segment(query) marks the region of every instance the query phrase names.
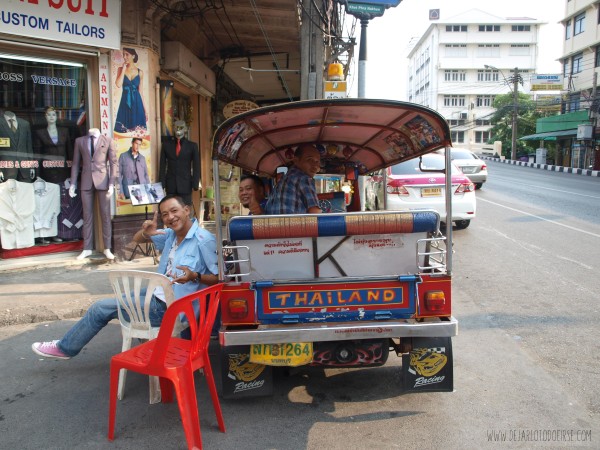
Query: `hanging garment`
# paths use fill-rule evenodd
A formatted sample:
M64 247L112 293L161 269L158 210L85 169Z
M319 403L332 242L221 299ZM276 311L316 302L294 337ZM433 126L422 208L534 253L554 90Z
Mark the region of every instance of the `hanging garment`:
M20 182L10 179L0 185L0 243L3 249L11 249L32 247L35 243L34 238L33 217L35 209L35 197L33 184Z
M77 240L82 239L82 228L83 224L82 211L83 211L81 198L80 194L73 198L70 196L68 191L70 184L66 185L64 183L60 185L60 199L61 211L58 217L58 237L64 240Z
M60 213L60 189L59 185L47 182L40 178L33 183L35 199L35 208L33 225L34 227L34 237L55 237L58 233L57 220Z

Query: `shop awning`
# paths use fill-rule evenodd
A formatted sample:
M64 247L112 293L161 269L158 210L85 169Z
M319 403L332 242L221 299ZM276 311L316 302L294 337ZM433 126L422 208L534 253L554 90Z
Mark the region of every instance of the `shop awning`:
M524 140L531 141L538 140L551 141L555 141L557 137L561 137L576 136L577 134L577 129L571 129L569 130L565 130L549 132L535 134L526 136L519 138L519 140Z

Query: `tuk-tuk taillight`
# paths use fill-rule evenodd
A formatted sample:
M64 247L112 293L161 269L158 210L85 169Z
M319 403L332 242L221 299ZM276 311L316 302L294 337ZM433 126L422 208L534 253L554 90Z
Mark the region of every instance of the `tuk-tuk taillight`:
M248 303L246 299L232 298L228 300L227 306L229 314L232 319L241 319L245 318L248 314Z
M439 311L444 309L445 303L445 295L444 291L429 291L425 293L425 305L428 310L433 311Z

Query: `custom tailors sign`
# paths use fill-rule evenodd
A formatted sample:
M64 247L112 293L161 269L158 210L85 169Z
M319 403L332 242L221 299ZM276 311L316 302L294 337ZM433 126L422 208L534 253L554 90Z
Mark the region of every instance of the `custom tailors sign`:
M121 13L121 0L2 0L0 8L0 32L4 33L62 42L66 42L102 48L118 49L120 45Z

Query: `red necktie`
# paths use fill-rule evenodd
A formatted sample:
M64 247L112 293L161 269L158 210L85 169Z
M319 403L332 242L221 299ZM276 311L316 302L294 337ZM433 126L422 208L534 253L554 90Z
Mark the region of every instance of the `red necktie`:
M176 150L176 156L179 156L181 149L180 139L177 139Z

